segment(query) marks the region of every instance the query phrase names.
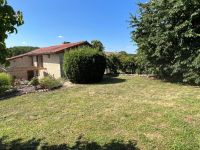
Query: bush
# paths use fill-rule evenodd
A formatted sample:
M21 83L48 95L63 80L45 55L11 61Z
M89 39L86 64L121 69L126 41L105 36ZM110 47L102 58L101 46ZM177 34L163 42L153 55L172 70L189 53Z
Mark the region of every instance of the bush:
M120 70L124 73L131 73L131 74L135 73L136 67L135 56L133 55L120 53L118 56L118 58L120 62L120 67L119 65Z
M5 73L0 73L0 94L4 93L5 91L11 88L12 80L12 78L9 74Z
M120 65L120 61L116 55L112 54L112 55L107 56L107 61L106 59L107 63L107 69L108 69L110 74L118 74L118 70Z
M131 73L131 74L135 73L137 67L136 64L135 55L127 54L127 53L123 51L116 54L112 54L107 56L107 69L109 69L110 73L113 74L117 74L118 71L120 71L124 73Z
M53 78L55 77L48 76L46 77L45 77L39 80L39 83L42 88L51 90L54 89L61 87L62 87L62 83L61 80L57 79Z
M103 53L93 48L87 47L83 47L69 52L67 52L65 53L63 70L64 70L66 76L71 82L76 83L93 83L101 81L102 78L104 74L106 66L106 59Z
M35 86L39 85L39 81L37 77L34 77L34 79L33 77L29 83L29 85Z

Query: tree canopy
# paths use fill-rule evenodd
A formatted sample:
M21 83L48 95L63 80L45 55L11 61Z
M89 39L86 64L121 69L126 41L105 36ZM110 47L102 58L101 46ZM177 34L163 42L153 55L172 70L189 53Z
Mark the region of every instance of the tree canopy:
M7 50L6 51L6 46L5 42L6 38L7 40L8 34L15 33L13 32L17 33L16 25L17 26L19 26L23 24L23 21L22 12L19 11L15 12L13 8L9 5L8 4L6 0L0 0L0 64L4 64L6 62L6 58L8 55L9 54Z
M153 73L162 78L189 83L196 84L200 84L200 1L194 0L151 0L150 2L144 3L140 3L139 6L140 7L139 12L140 12L138 18L132 15L130 24L133 29L132 35L132 39L137 43L138 47L138 53L137 60L141 68L147 72L145 73Z
M131 74L135 73L136 69L137 69L136 62L135 58L136 56L132 54L128 54L124 51L117 53L113 53L109 55L107 53L107 69L109 69L111 74L117 74L118 72L119 71L125 73L133 73Z
M104 47L101 41L97 40L93 40L92 42L91 40L91 43L93 47L94 48L98 50L99 51L104 51Z
M38 47L26 46L16 46L14 47L8 48L9 56L10 57L16 56L22 54L27 53L33 50L38 49Z

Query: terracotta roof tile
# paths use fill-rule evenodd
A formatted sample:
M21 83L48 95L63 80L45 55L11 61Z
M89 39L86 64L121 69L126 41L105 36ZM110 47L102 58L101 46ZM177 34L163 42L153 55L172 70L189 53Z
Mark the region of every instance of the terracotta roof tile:
M18 58L26 56L32 56L36 55L49 54L56 53L65 52L63 51L74 47L80 46L86 44L91 45L86 41L80 41L82 42L70 43L64 44L53 46L42 48L37 49L27 53L20 55L9 58L8 59L8 60L12 60Z

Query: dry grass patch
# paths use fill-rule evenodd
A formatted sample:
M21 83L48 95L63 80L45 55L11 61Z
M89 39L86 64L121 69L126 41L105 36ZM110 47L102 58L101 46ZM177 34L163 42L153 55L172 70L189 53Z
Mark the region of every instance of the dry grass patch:
M141 149L167 149L179 149L183 150L190 149L200 149L200 116L200 92L199 88L190 86L185 86L177 84L168 83L156 80L152 80L144 77L130 76L121 76L116 78L106 78L102 83L87 85L65 85L69 88L64 88L50 92L44 93L39 93L31 94L0 101L0 138L7 137L4 141L6 143L18 139L23 139L23 141L27 141L33 138L42 140L41 144L46 142L50 145L59 145L64 143L73 146L80 134L87 142L94 142L101 146L113 140L132 141L137 141L137 147ZM116 142L126 146L126 142Z

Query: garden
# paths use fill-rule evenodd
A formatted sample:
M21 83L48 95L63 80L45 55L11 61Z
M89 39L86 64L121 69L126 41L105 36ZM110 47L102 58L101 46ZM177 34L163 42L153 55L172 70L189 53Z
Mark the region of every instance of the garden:
M137 45L137 54L129 54L124 51L116 53L108 53L101 42L94 39L88 47L82 46L65 53L63 63L64 79L57 79L49 75L41 79L35 77L30 81L16 79L5 72L0 72L0 150L49 150L137 150L142 149L147 150L151 150L155 149L160 150L200 150L200 92L199 88L200 82L200 13L200 1L166 0L157 1L156 0L138 4L139 9L138 14L130 16L131 38ZM1 35L0 42L0 64L4 66L9 65L7 61L6 57L20 54L32 50L33 47L13 48L7 50L5 41L8 37L8 33L13 33L17 31L16 27L24 24L22 12L17 12L8 4L6 0L0 0L1 9L0 14L0 31ZM67 84L68 88L61 88ZM73 87L68 85L73 83ZM18 49L18 52L13 49Z
M0 113L2 114L0 118L0 134L1 140L0 145L1 149L7 148L16 149L59 149L87 149L91 150L98 149L114 150L119 149L164 149L162 150L175 149L186 150L191 149L196 150L200 148L199 139L200 135L200 131L199 127L200 123L200 96L199 87L192 86L188 86L180 84L169 83L144 77L125 75L121 75L114 78L106 77L99 83L95 84L77 85L70 88L65 88L43 93L33 93L0 101Z

